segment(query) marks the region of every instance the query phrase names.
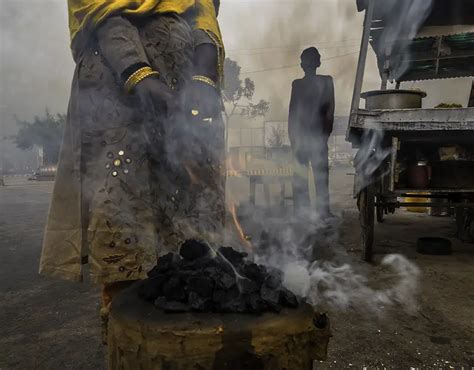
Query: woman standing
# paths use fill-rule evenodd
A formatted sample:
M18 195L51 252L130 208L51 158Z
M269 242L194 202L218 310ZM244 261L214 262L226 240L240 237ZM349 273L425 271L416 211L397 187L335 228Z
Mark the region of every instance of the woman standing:
M223 47L217 19L219 2L215 0L69 0L69 9L73 56L77 65L74 76L63 146L46 230L40 267L40 273L76 281L83 281L83 266L88 263L90 280L104 284L104 302L106 309L113 294L131 281L142 279L155 264L159 255L178 248L181 242L189 238L200 236L212 241L219 233L224 220L224 131L220 116L222 106L219 90L222 75Z

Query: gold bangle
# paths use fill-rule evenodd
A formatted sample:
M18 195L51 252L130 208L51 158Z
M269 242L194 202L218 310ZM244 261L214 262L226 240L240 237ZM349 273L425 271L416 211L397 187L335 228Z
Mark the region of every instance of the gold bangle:
M129 76L124 85L125 89L128 93L130 93L136 85L136 79L141 75L144 73L150 72L153 70L149 67L147 66L141 68L137 70Z
M206 76L200 75L196 75L192 77L193 82L194 81L198 81L206 84L211 86L212 87L217 90L218 88L216 83L210 78Z
M134 72L126 81L124 85L125 91L129 94L131 94L136 86L142 81L147 78L153 76L159 76L159 72L155 71L152 70L152 68L147 66L148 67L143 67Z

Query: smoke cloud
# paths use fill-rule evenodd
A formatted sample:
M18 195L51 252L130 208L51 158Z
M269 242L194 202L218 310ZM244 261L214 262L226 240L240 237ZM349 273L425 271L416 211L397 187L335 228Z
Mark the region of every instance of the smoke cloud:
M376 48L380 53L386 50L387 54L398 56L391 58L389 67L391 72L391 76L396 79L401 76L406 72L409 65L405 56L409 51L410 41L416 37L420 29L430 14L433 4L433 0L403 0L399 1L395 0L387 0L383 4L377 3L375 14L381 18L380 20L374 18L374 21L380 21L382 18L384 22L380 37L378 36ZM357 175L356 191L358 192L373 182L387 174L388 168L381 168L381 164L390 154L390 149L383 146L384 135L383 131L375 130L370 131L365 131L361 139L361 145L354 161Z
M244 77L250 77L256 81L257 95L270 100L273 112L265 119L286 120L291 81L302 76L299 66L299 55L304 48L315 45L324 57L320 73L333 75L336 83L337 110L339 115L348 113L354 78L362 26L363 14L356 11L355 1L348 0L294 1L268 0L230 1L222 1L220 21L229 56L241 64ZM255 257L258 262L283 269L286 285L296 293L306 297L315 306L326 304L332 307L347 308L359 305L379 312L382 305L402 303L408 309L414 309L419 270L402 256L387 256L381 263L391 270L392 288L379 290L371 287L367 275L355 267L339 240L340 226L337 222L329 224L323 223L314 214L304 215L302 219L287 219L284 223L258 216L255 221L267 220L259 226L262 237L253 243L259 246ZM1 37L2 125L14 126L11 119L15 114L26 120L49 106L53 112L66 110L73 65L69 47L65 1L59 0L41 1L37 0L1 0ZM426 12L431 1L420 0L405 9L407 23L397 24L392 32L406 32L406 37L414 37L413 17ZM387 153L375 150L375 163L373 147L377 147L378 137L371 137L365 149L363 162L367 164L368 176ZM379 87L379 80L375 57L371 51L367 69L365 90ZM397 1L391 0L392 8Z
M227 50L227 55L238 62L242 67L243 77L249 77L256 82L256 96L263 97L271 102L271 110L266 120L286 120L292 80L302 77L303 73L299 65L301 52L307 47L315 46L319 49L323 60L319 73L334 75L338 115L347 115L349 108L362 30L363 14L357 12L355 1L340 0L304 1L254 0L256 1L223 1L220 19ZM367 88L375 88L379 79L375 67L377 62L372 58L368 64ZM244 20L248 27L240 26Z
M322 310L331 309L347 310L352 309L374 313L383 317L384 309L390 306L400 307L408 312L416 311L420 271L418 267L403 256L395 254L385 256L380 263L384 272L384 286L377 288L368 276L368 271L354 263L353 257L348 254L341 241L342 219L338 218L328 222L320 220L316 214L311 212L289 219L284 223L280 220L268 218L258 226L263 232L256 243L255 258L257 262L281 269L284 273L284 285L296 294L304 298L315 307ZM262 215L253 209L254 219L261 219Z
M374 130L370 131L365 131L361 139L361 146L354 159L354 166L356 170L356 191L357 193L383 176L387 174L388 169L381 168L381 165L386 158L390 155L392 149L383 147L384 132L379 130Z
M385 0L383 6L382 17L388 21L379 40L379 48L382 45L389 47L395 43L395 41L405 40L406 42L397 43L397 50L392 50L392 52L402 55L408 52L409 42L415 38L420 28L429 15L433 5L433 0L412 0L408 1L404 0ZM390 67L393 71L393 77L396 79L404 74L409 66L405 58L393 59Z

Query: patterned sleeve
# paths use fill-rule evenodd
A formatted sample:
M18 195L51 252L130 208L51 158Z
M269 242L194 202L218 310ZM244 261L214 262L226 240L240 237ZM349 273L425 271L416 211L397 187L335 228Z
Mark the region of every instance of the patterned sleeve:
M142 66L150 65L144 49L137 29L126 18L119 16L108 18L97 30L97 36L100 48L106 60L119 77L125 78L136 70Z

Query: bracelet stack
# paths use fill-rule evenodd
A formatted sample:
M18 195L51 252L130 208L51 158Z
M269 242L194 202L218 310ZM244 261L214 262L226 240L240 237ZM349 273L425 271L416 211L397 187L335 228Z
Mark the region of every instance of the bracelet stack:
M198 81L206 84L211 86L212 87L217 90L218 89L217 85L211 78L201 75L196 75L192 77L193 82L194 81Z
M125 91L129 94L131 94L136 86L142 81L147 78L154 76L160 76L159 72L155 71L153 71L151 67L147 66L139 69L132 74L126 81L124 85Z

